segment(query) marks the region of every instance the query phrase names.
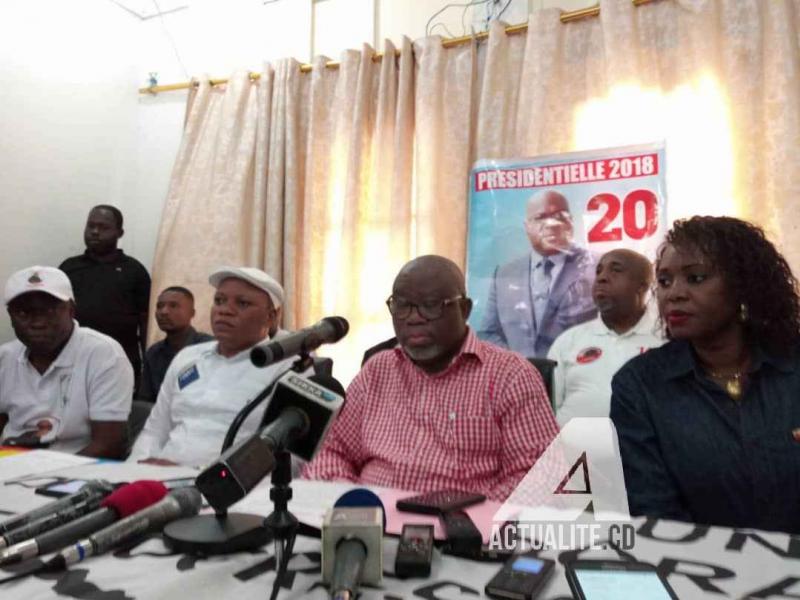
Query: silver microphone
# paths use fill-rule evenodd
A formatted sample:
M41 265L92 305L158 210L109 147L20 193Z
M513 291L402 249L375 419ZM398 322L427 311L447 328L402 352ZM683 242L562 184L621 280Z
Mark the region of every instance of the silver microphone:
M25 513L18 515L0 523L0 535L4 535L13 530L20 528L40 519L54 514L86 501L100 500L106 496L114 490L114 486L107 481L99 480L94 480L86 483L76 492Z
M361 507L337 507L329 510L324 519L322 530L322 573L323 581L329 584L330 597L338 599L356 598L360 584L381 585L383 570L382 560L383 520L383 509L375 506L363 506Z
M63 568L81 561L90 556L103 553L117 545L145 532L155 529L174 519L196 515L200 510L202 499L200 492L195 487L184 487L173 491L157 503L123 519L116 523L65 549L46 563L49 569Z

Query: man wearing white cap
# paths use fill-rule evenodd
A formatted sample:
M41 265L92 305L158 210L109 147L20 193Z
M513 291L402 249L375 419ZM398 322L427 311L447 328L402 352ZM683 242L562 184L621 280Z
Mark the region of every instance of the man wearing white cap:
M255 345L286 334L277 328L285 293L279 283L260 269L245 267L222 267L212 273L208 280L216 289L210 316L212 332L216 340L187 347L177 354L168 368L155 404L142 432L134 445L129 459L158 464L180 464L200 466L210 462L219 455L227 429L239 411L277 377L292 365L293 357L261 369L252 366L249 355ZM250 435L257 430L263 411L254 411L241 427L240 436Z
M121 345L107 336L74 322L75 307L73 292L68 278L61 270L44 266L33 266L14 273L6 283L4 298L14 331L18 339L0 346L0 431L4 444L27 446L49 446L54 449L97 457L121 458L125 450L126 424L130 410L133 387L133 371Z

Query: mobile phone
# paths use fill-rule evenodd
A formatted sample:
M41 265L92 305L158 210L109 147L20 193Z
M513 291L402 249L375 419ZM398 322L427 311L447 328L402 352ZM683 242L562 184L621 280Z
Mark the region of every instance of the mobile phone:
M434 532L434 525L420 524L404 524L402 530L395 561L395 575L399 577L426 577L430 575L433 550Z
M42 486L38 487L34 490L36 494L52 497L60 497L76 493L87 483L87 480L75 479L74 480L60 481Z
M486 500L485 495L455 490L438 490L403 499L397 500L396 508L400 511L434 515L440 515L462 509L466 507L480 503Z
M639 600L643 598L650 600L678 600L678 597L663 577L659 574L654 566L648 563L605 560L578 560L565 564L567 581L576 600Z
M38 431L29 431L23 433L18 436L6 438L2 441L2 445L13 447L21 447L35 449L49 448L50 442L43 442Z
M493 598L516 600L534 600L552 575L555 564L554 560L536 557L532 554L514 555L489 582L485 587L485 594Z

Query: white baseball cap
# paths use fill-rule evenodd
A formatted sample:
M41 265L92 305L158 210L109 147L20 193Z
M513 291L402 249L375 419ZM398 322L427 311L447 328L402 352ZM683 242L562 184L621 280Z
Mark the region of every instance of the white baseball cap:
M7 281L4 293L4 298L6 305L19 296L31 292L44 292L62 301L74 300L73 290L70 281L65 273L57 268L37 265L20 270L11 275Z
M224 279L233 278L240 279L266 292L271 298L274 308L277 309L282 306L284 297L284 291L281 285L273 278L262 270L251 267L240 267L222 266L213 271L209 277L209 283L217 289Z

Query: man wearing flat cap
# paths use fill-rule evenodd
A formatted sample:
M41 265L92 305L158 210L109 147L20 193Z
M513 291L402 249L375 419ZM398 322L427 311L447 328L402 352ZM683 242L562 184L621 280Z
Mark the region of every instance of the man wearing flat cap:
M209 283L216 288L210 317L211 327L216 340L187 347L177 354L168 368L155 404L143 430L134 445L129 459L158 464L206 465L218 456L228 427L241 409L293 363L293 357L261 369L254 367L249 359L250 350L256 345L286 335L277 328L285 293L279 283L262 270L249 267L222 267L210 274ZM253 411L240 430L239 439L257 431L263 411Z
M14 273L6 283L4 298L17 340L0 345L0 438L3 444L30 447L49 447L57 450L107 458L121 458L126 448L126 424L130 411L133 388L133 370L120 344L104 334L79 325L74 319L75 307L72 287L65 273L53 267L33 266Z

